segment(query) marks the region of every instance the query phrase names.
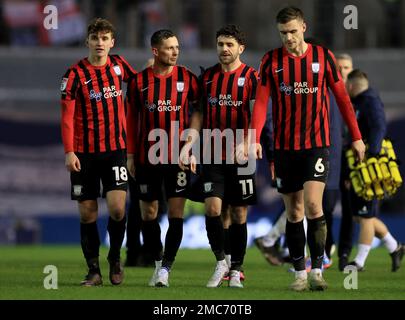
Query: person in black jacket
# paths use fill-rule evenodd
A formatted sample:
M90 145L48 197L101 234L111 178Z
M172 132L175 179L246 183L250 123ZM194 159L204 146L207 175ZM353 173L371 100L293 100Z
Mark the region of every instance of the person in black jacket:
M355 108L357 119L362 136L369 145L367 152L369 157L374 157L379 155L386 132L386 122L383 104L376 90L369 87L369 83L367 75L359 69L354 69L348 76L346 86ZM376 217L378 210L378 200L367 201L357 196L351 187L351 200L353 213L360 225L360 231L358 249L356 257L349 265L356 266L357 270L362 271L372 243L374 236L382 240L390 254L392 261L392 271L394 272L398 270L405 251L405 246L400 243L392 236L384 223Z
M343 271L346 266L349 262L349 258L352 250L353 242L353 224L354 226L350 200L350 192L349 171L345 154L346 150L350 147L350 136L347 127L343 124L341 131L342 135L341 166L339 187L340 191L340 197L342 210L338 244L338 252L339 261L338 266L340 271ZM349 54L345 53L336 55L336 62L344 82L346 83L348 74L353 70L353 59Z

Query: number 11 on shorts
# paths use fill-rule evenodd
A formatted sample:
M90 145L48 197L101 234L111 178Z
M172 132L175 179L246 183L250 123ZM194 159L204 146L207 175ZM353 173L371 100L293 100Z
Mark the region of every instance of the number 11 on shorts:
M246 180L239 180L239 182L242 186L242 192L243 196L247 195L247 184L249 188L249 194L253 194L253 181L252 179L248 179Z

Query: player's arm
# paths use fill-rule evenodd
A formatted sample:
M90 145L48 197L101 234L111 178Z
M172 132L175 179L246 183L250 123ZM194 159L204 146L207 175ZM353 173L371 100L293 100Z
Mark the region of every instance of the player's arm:
M248 159L249 142L253 138L249 136L251 130L246 130L244 133L243 141L238 141L238 137L236 142L235 155L236 161L240 164L244 164ZM248 104L249 110L251 115L253 114L253 109L255 102L258 84L258 77L257 73L254 69L253 71L249 73L248 80ZM248 126L249 128L251 125L251 116L249 121Z
M331 89L334 95L340 111L345 122L348 128L351 135L352 141L352 146L358 158L361 162L364 158L365 150L365 146L360 132L353 107L348 94L346 90L344 82L340 74L337 69L336 65L336 61L334 56L328 49L327 54L327 79L328 85Z
M202 111L201 91L198 79L195 75L192 74L191 79L190 88L188 96L190 103L191 114L190 119L190 124L189 128L182 133L185 134L185 143L180 152L179 161L179 166L182 170L186 170L190 169L194 173L196 173L197 166L197 162L195 156L193 155L190 156L190 152L192 148L195 143L199 142L199 133L202 127L203 120Z
M186 134L185 141L186 141L182 148L180 152L179 161L179 167L183 170L190 170L194 173L196 173L197 166L197 162L195 156L193 155L190 156L190 152L195 143L199 143L199 133L201 129L203 120L202 113L198 110L194 110L191 116L190 123L190 127L184 131Z
M268 108L268 112L267 112L265 124L262 131L260 139L262 145L268 161L269 166L269 170L271 174L271 178L273 182L275 180L274 161L274 147L273 132L272 117L271 108Z
M251 116L253 114L253 110L256 99L258 84L258 75L256 70L255 70L251 72L249 78L249 106ZM251 122L252 118L250 118L249 127L251 126Z
M252 115L257 92L258 84L258 75L256 70L255 70L251 72L249 78L249 104L250 112Z
M136 107L136 102L135 95L137 94L136 90L136 79L132 78L128 84L127 92L125 101L127 113L126 117L127 125L127 168L131 176L135 178L135 164L134 157L136 150L136 138L139 132L139 112Z
M202 127L203 118L202 115L202 106L201 91L200 82L196 76L190 72L191 76L190 91L189 89L188 98L190 105L191 114L190 123L190 129L192 129L188 135L186 140L187 142L192 141L194 144L199 136L199 133Z
M77 172L81 170L80 162L78 158L74 152L74 116L76 104L76 100L75 100L77 88L79 83L79 79L77 74L70 68L65 75L62 80L61 87L61 131L62 141L64 146L65 156L65 165L68 171L72 172L75 171Z
M364 113L367 118L368 125L370 134L367 141L369 145L368 152L371 156L377 156L380 152L383 140L385 136L386 130L386 122L383 107L377 99L368 98L366 102L367 108L367 112Z
M123 69L123 81L125 82L129 82L130 79L137 73L135 69L133 68L132 67L124 57L120 55L114 55L114 56L118 61L121 65Z
M267 53L262 60L259 73L259 80L253 111L251 123L251 129L255 130L255 136L252 142L256 144L256 157L260 159L262 158L262 149L260 143L260 139L261 133L265 123L268 104L270 94L269 67L271 63L269 63L269 56Z
M267 112L265 123L264 127L263 127L260 139L260 141L262 145L267 158L269 162L274 160L274 154L273 156L274 149L274 145L272 135L273 137L272 117L271 112Z

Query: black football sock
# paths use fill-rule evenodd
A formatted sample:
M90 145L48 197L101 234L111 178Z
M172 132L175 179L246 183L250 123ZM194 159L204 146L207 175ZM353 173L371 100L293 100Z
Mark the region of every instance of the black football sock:
M297 223L293 223L287 220L286 227L286 236L287 244L293 264L295 271L300 271L305 270L305 245L306 241L303 220Z
M99 252L100 242L99 235L96 222L86 224L84 223L80 223L81 244L82 250L87 263L88 267L90 271L100 273L99 264Z
M231 269L241 271L246 251L247 239L247 227L246 223L238 224L232 223L229 229L230 234L231 256Z
M162 266L170 270L171 267L175 259L177 253L180 246L183 234L183 218L169 218L169 225L165 240L165 248L162 262Z
M327 231L326 220L323 214L321 217L313 219L307 219L308 223L307 234L307 239L308 245L310 252L311 257L312 269L316 268L321 269L323 260L326 240Z
M224 230L222 221L220 216L210 217L205 215L207 236L212 250L215 255L217 261L225 260L224 245Z
M134 200L132 198L127 212L127 231L126 235L127 237L126 242L127 252L127 256L134 258L140 254L141 250L141 244L140 237L142 221L141 217L139 201Z
M144 247L146 252L150 252L154 260L158 261L162 260L162 252L163 246L161 240L161 231L159 223L157 217L156 219L147 221L143 221L142 230L143 228L144 243Z
M108 256L108 261L115 262L120 260L120 253L123 240L125 235L126 221L126 217L124 216L122 220L118 221L114 220L110 217L109 218L107 228L109 234L110 242L110 248Z
M225 255L231 255L231 249L230 234L230 230L229 228L225 229L224 227L224 251Z

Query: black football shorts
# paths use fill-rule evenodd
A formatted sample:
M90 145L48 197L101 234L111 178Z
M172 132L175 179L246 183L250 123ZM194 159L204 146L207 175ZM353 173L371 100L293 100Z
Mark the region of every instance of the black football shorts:
M318 181L326 183L329 171L329 152L328 148L314 148L305 150L293 151L275 150L274 160L277 188L279 192L285 194L295 192L302 190L305 182L310 181Z
M108 191L117 190L127 191L128 175L126 165L126 150L118 150L118 151L99 153L85 153L76 153L81 165L81 172L71 172L71 196L72 200L77 200L81 201L86 200L93 200L100 197L100 181L101 181L103 188L102 196L104 197Z
M351 188L350 191L351 207L353 216L356 216L364 218L373 218L378 216L379 207L377 198L370 201L366 201L366 200L360 197L354 192L353 188Z
M170 164L164 165L160 164L156 165L146 164L136 166L135 178L139 188L139 197L141 200L150 202L152 201L161 199L162 183L166 194L166 199L177 197L187 198L190 186L190 171L184 171L176 164Z
M242 168L236 164L208 164L202 166L202 194L204 198L213 197L218 197L231 206L243 206L256 204L257 200L257 195L255 179L255 175L240 175L237 168Z

